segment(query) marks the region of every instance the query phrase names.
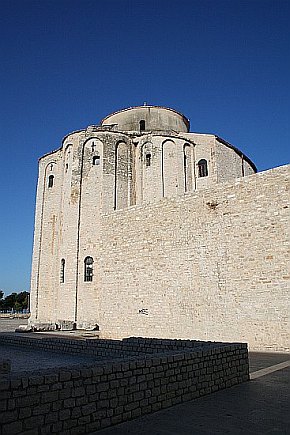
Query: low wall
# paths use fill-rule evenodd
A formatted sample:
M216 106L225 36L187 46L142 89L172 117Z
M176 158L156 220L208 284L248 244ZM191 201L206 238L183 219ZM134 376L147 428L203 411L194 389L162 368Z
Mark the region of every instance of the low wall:
M24 434L34 435L55 433L62 434L72 434L87 433L131 419L238 384L249 379L248 356L247 345L239 343L232 344L226 343L195 342L176 340L155 340L129 339L121 342L105 340L108 353L117 345L122 347L130 354L129 346L139 347L139 355L128 356L112 361L100 361L85 367L77 368L56 369L52 372L20 373L4 377L0 382L0 417L1 435ZM143 354L142 347L148 349ZM23 336L23 342L27 342Z
M208 342L196 340L182 340L166 339L144 338L130 337L122 340L96 339L70 339L63 337L37 337L37 333L30 336L24 336L12 334L0 334L0 343L14 346L18 346L48 351L58 353L80 354L93 355L99 357L104 357L123 358L129 356L140 356L146 354L158 354L170 351L180 351L193 348L197 349L200 348L204 350L206 347L217 348L225 344L221 342Z

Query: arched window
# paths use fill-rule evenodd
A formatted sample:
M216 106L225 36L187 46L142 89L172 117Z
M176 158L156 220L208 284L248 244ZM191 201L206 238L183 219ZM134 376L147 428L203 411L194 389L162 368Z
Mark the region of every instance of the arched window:
M204 159L200 159L198 163L198 173L199 177L204 177L208 176L208 168L207 161Z
M61 259L61 263L60 278L60 282L63 283L65 282L65 259Z
M85 258L84 263L84 281L87 282L91 282L93 279L93 258L88 256L88 257Z
M145 161L146 167L152 166L151 165L151 153L146 153L145 157Z
M54 183L54 176L52 175L51 174L48 178L48 188L52 188Z
M140 131L144 131L145 129L145 120L140 120L139 124L140 128Z

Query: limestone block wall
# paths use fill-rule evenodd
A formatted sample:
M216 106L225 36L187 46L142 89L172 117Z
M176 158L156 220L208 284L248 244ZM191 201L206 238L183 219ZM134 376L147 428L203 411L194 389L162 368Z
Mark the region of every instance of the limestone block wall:
M200 348L186 346L161 353L157 345L163 343L155 343L155 352L113 360L100 361L85 367L76 367L26 373L15 373L0 380L0 435L8 435L22 433L37 435L41 433L65 435L88 433L113 425L193 399L249 380L249 371L247 345L239 343L206 344ZM110 353L115 344L107 342L107 349ZM141 338L138 343L142 344Z
M105 337L124 337L132 335L151 336L153 330L156 337L171 338L191 338L205 340L247 341L252 349L289 350L289 284L290 280L289 239L290 218L289 209L289 188L290 166L285 166L186 195L171 199L164 199L145 208L137 207L102 216L102 229L104 236L100 246L100 273L102 277L102 294L100 298L100 326Z

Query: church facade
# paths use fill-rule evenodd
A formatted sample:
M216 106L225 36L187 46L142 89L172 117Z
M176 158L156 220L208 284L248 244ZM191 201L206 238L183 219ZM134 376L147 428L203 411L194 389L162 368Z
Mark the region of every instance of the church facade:
M67 135L59 149L41 157L39 164L31 286L31 323L35 328L56 329L98 329L102 337L120 338L134 335L167 338L183 338L217 340L248 341L253 348L287 350L289 299L289 226L289 166L256 174L254 163L239 150L216 135L189 132L189 122L184 115L172 109L154 106L141 106L121 110L106 117L100 123Z

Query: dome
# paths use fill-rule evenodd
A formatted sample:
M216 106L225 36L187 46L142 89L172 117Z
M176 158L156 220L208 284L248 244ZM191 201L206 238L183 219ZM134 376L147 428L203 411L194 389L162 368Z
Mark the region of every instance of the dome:
M189 132L189 120L182 114L173 109L156 106L149 106L145 105L143 106L128 108L113 113L104 118L101 122L102 127L103 126L111 125L114 130L123 131L140 131L173 130L179 132Z

